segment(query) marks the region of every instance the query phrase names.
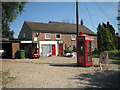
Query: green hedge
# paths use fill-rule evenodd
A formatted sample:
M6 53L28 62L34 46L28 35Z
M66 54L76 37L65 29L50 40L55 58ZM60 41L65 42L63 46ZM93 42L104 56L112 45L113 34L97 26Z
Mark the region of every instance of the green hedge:
M65 49L64 52L67 53L72 53L72 51L68 49Z
M114 50L112 51L106 51L104 52L108 52L109 56L109 58L115 59L120 58L120 50Z
M111 51L105 51L103 52L108 52L109 58L114 59L120 59L120 50L115 50ZM92 52L92 57L95 58L99 58L100 53L99 50L96 49L96 50Z

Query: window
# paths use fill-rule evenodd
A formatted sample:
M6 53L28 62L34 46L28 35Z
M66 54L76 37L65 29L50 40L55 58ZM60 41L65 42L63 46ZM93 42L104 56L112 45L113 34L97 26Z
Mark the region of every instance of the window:
M73 34L72 33L71 38L72 40L76 40L76 36Z
M51 35L48 33L45 34L45 39L51 39Z
M56 34L56 39L61 39L61 34Z
M74 51L76 51L76 46L73 46L72 44L72 51L76 52Z
M95 50L93 43L92 45L92 51L94 51L94 48Z
M91 36L91 40L94 40L94 36Z
M51 53L51 45L49 44L44 44L40 45L42 46L42 53L45 53L43 54L47 53L46 54Z
M37 37L34 37L34 41L37 41Z
M23 33L23 38L25 38L25 33Z

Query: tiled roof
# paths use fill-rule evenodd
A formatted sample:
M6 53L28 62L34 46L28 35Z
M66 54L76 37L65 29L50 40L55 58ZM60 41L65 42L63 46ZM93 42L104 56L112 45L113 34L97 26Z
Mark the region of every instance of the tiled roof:
M61 22L57 22L49 21L49 23L45 23L31 22L25 21L25 23L32 29L30 30L43 32L50 33L69 33L76 34L76 24L67 23ZM79 32L83 32L84 34L97 35L95 33L83 25L79 25Z

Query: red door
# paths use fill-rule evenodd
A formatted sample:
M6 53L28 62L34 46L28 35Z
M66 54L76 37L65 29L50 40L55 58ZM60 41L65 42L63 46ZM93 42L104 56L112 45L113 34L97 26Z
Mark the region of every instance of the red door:
M62 55L63 49L63 44L58 44L59 46L59 55Z
M55 45L52 45L52 55L55 55Z

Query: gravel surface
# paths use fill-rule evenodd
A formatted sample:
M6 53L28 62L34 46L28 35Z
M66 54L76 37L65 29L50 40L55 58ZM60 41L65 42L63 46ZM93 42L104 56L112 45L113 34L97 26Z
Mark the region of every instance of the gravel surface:
M118 65L120 64L120 60L109 60L108 69L107 71L105 64L104 66L103 64L103 70L105 71L100 71L99 67L98 66L98 58L93 58L93 66L89 67L78 67L76 64L77 59L76 58L58 57L41 57L38 59L4 59L0 60L2 63L2 70L5 71L10 71L10 75L11 77L15 77L16 79L10 83L6 84L8 85L3 85L3 87L10 88L92 88L90 87L95 88L117 88L118 86L118 80L119 82L118 74L119 70L118 69Z

